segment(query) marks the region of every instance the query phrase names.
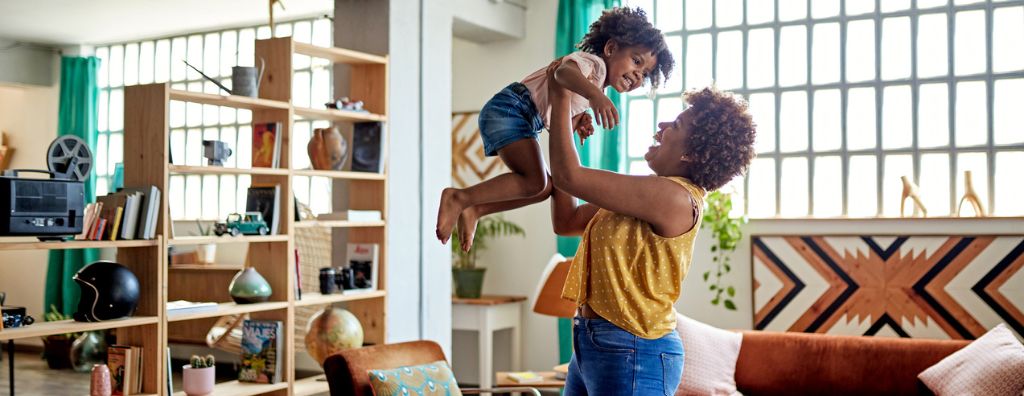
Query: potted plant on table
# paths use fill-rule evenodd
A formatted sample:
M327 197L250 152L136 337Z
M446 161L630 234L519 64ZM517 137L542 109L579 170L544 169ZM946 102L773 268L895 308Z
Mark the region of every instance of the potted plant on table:
M71 367L70 354L72 344L82 333L65 333L63 334L55 334L42 337L44 345L43 357L47 362L49 369L63 369ZM69 316L65 315L58 310L55 305L51 304L50 309L44 316L46 321L58 321L72 319Z
M453 278L456 296L460 298L480 298L485 269L477 266L478 253L485 250L492 239L504 236L525 236L525 231L518 225L505 219L501 214L482 218L478 221L472 248L467 252L462 251L457 231L453 233L450 243L453 255Z
M216 251L217 243L208 243L204 244L196 245L197 261L201 264L211 264L215 262L216 256ZM214 225L210 225L206 227L198 220L196 220L197 228L202 236L214 236Z
M187 396L199 396L211 394L213 391L215 383L215 357L211 354L204 358L197 355L192 355L190 359L190 364L183 366L183 389Z

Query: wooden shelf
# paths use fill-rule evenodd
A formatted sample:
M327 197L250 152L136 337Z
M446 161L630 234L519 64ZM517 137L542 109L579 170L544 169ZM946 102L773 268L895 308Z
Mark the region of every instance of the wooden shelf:
M196 166L174 165L169 165L169 172L173 174L237 174L260 175L275 175L286 176L290 172L286 169L274 168L237 168L214 166Z
M315 46L311 44L298 42L294 42L294 47L295 53L314 57L327 59L335 63L352 64L387 64L387 57L339 48L334 48Z
M195 245L215 243L215 244L238 243L285 242L289 240L289 236L284 234L262 236L254 235L240 235L234 237L226 234L223 236L189 236L172 238L168 240L168 246L187 245Z
M224 396L243 396L258 395L274 391L288 389L289 382L282 382L274 384L265 384L245 383L237 381L224 382L216 384L211 395ZM186 396L183 390L174 393L175 396Z
M217 308L212 310L197 312L177 313L169 312L167 315L167 321L172 322L215 317L255 312L266 311L281 309L288 307L288 302L284 301L272 301L270 302L248 304L237 304L233 302L219 304Z
M337 122L387 122L387 117L377 114L366 112L332 109L318 109L299 107L295 107L295 115L300 118L307 119L336 121Z
M334 294L324 295L317 292L303 292L301 300L294 300L294 306L298 307L302 306L325 305L340 302L362 300L385 297L386 292L381 290L374 290L376 291L345 294Z
M252 110L265 109L287 110L291 108L290 104L286 102L273 100L231 95L218 95L187 91L171 89L169 95L171 100L222 106Z
M73 249L96 248L119 248L150 247L159 245L159 239L143 240L89 241L40 241L35 238L22 238L4 238L0 243L0 251L5 250L58 250Z
M174 264L169 266L169 270L183 270L218 271L222 270L227 271L239 271L245 267L241 264Z
M352 228L375 227L382 227L386 225L385 221L358 222L341 220L322 221L316 220L308 220L304 221L294 222L294 228L314 228L318 227L333 228Z
M299 176L322 177L337 179L360 180L367 180L386 181L386 175L378 173L364 172L342 171L317 170L307 169L298 169L292 171L292 175Z
M296 380L293 389L293 396L307 396L320 394L329 392L330 391L328 383L325 375L317 375L315 376Z
M158 318L154 316L140 316L120 319L110 320L99 322L76 322L72 320L54 321L49 322L45 321L38 321L32 325L15 328L3 329L0 333L0 341L5 340L41 337L51 335L67 333L74 333L88 331L150 325L158 323Z

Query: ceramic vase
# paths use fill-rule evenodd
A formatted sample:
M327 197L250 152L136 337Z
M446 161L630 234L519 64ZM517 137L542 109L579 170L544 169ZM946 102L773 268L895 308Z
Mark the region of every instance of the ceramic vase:
M90 396L111 396L112 392L112 386L109 368L104 364L94 364L91 370Z
M246 304L263 302L268 300L272 292L270 284L252 267L248 267L238 272L232 280L229 286L229 294L236 303L241 304Z
M71 348L70 355L71 364L73 369L78 372L90 372L95 364L102 364L106 362L107 352L107 344L105 338L105 332L101 331L92 331L84 333L74 341Z
M482 285L486 268L453 268L453 282L455 285L455 293L458 298L479 298L481 295Z
M307 146L307 151L313 168L319 170L341 170L347 158L347 141L336 126L332 126L328 128L316 128Z
M192 368L191 365L183 365L182 387L186 395L191 396L199 396L212 394L215 384L215 367L197 368Z

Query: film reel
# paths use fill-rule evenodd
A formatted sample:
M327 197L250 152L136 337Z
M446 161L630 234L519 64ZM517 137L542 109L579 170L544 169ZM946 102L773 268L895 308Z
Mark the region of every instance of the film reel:
M52 142L47 151L47 166L49 171L69 179L77 181L83 181L87 179L93 166L93 155L86 142L77 136L71 135L65 135L59 137Z

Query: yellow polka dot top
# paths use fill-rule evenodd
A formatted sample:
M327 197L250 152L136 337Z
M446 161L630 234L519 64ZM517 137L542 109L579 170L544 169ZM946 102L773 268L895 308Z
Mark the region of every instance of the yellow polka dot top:
M639 337L650 339L660 338L674 330L676 322L673 305L680 295L681 284L690 267L695 239L702 218L698 214L703 207L705 191L685 178L668 177L689 191L695 208L695 223L692 229L679 236L668 238L657 235L647 222L634 217L600 209L588 224L570 268L561 296L580 305L586 303L603 318Z

